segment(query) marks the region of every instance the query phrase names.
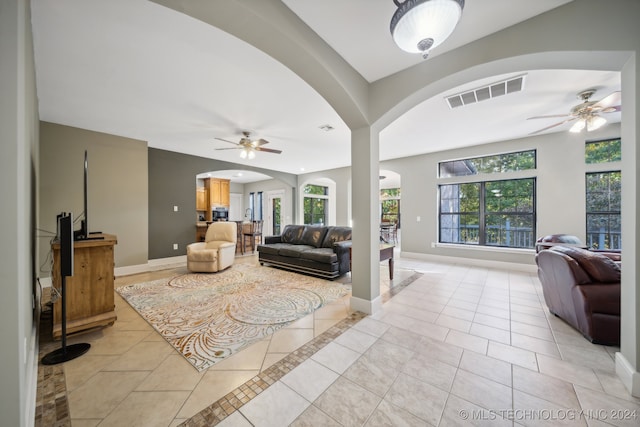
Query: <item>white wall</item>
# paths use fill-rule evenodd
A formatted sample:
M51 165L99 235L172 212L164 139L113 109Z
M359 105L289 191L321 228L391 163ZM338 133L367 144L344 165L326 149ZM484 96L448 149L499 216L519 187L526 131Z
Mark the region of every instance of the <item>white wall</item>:
M284 224L295 223L295 216L292 209L293 204L292 202L293 198L292 189L289 185L279 180L273 179L261 181L251 183L244 184L244 203L245 211L249 206L249 194L252 192L256 193L262 190L263 194L263 214L265 213L267 198L267 192L280 190L284 191L284 199L286 203L287 212L283 212L284 220Z
M0 89L0 198L2 205L0 216L0 288L0 341L0 424L8 426L29 426L34 424L35 395L37 375L37 351L34 304L35 288L35 227L37 210L38 150L38 119L29 0L8 0L0 2Z
M620 124L610 124L594 132L575 134L564 132L489 144L380 162L380 168L400 174L401 184L402 252L529 264L534 265L533 249L528 251L504 249L498 250L460 245L432 248L430 243L438 241L438 224L437 220L438 206L437 187L440 182L437 178L437 166L439 161L534 149L537 153L537 170L513 173L510 178L535 177L537 181L537 236L558 233L574 234L586 242L585 185L585 173L589 171L619 169L623 165L585 165L584 156L585 141L620 137ZM337 217L346 224L352 219L348 216L350 199L345 189L350 186L350 167L300 175L299 182L304 183L320 178L326 178L334 181L338 190L337 205ZM471 180L488 179L492 180L504 178L504 176L486 175L471 178ZM422 221L417 221L419 215Z

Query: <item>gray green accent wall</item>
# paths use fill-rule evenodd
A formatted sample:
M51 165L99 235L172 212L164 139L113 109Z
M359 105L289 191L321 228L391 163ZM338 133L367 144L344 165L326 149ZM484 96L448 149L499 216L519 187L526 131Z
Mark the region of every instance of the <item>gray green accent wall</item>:
M147 264L148 202L147 144L143 141L41 121L40 132L41 170L40 191L39 240L40 246L39 257L42 276L49 276L50 265L46 262L50 247L49 241L56 230L56 215L61 212L72 212L75 218L83 217L83 191L84 151L88 151L88 215L90 232L102 232L117 235L118 241L114 253L115 267L143 264ZM79 219L74 228L79 229L80 225Z
M297 185L297 179L295 175L210 159L157 149L148 148L148 157L149 187L148 224L149 231L148 246L149 250L148 255L149 259L167 258L186 254L186 245L195 241L196 207L195 193L196 177L200 173L224 170L235 170L239 169L255 171L271 176L277 181L281 182L284 188L290 188ZM254 189L261 189L260 182L250 185ZM246 184L243 192L249 191ZM178 249L173 249L174 244L178 244Z

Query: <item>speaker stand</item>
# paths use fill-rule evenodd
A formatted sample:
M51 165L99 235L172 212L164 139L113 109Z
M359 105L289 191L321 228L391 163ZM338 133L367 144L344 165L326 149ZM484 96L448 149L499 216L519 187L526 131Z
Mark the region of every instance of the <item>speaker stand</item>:
M61 282L61 309L62 313L61 326L62 347L47 354L42 359L42 363L45 365L53 365L72 360L84 354L89 350L91 345L87 343L80 343L67 346L66 341L66 276L62 273Z

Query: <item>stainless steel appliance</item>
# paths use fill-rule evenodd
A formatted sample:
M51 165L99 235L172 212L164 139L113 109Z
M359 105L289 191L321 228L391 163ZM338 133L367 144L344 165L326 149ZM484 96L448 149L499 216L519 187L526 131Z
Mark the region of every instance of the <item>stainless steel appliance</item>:
M217 207L212 210L212 220L215 221L227 221L228 219L228 208L224 207Z

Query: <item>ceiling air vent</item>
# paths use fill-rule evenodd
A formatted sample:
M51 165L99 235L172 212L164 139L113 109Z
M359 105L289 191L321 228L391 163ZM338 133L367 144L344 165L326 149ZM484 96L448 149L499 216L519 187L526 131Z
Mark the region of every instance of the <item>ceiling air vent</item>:
M524 87L524 80L526 75L521 75L516 77L515 77L461 93L447 97L446 98L450 108L452 109L486 100L507 94L522 91Z

